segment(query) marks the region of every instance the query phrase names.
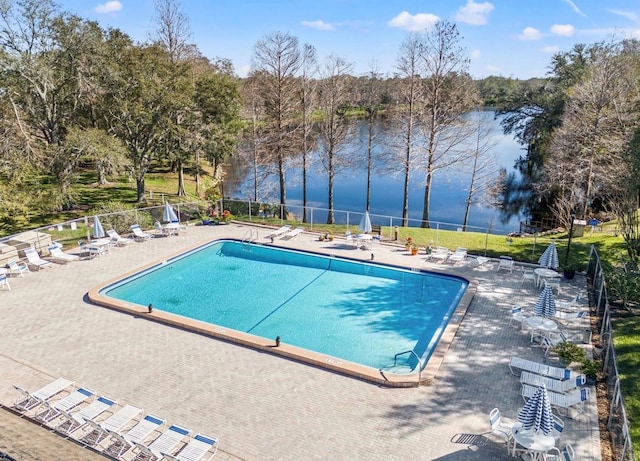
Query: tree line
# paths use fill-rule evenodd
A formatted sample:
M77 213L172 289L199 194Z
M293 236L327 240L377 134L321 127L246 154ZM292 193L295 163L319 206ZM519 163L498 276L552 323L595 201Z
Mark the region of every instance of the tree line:
M138 201L145 200L145 175L153 165L167 165L179 175L178 195L184 195L184 169L194 173L197 195L208 198L215 196L223 165L233 155L254 179L251 195L257 202L270 192L259 189L267 175L277 176L276 200L286 204L287 174L293 165L301 165L305 206L307 173L314 164L326 170L330 224L333 220L333 191L336 173L354 160L367 165L367 210L370 206L370 184L373 171L401 174L404 179L403 219L408 223L408 178L417 174L423 183L422 224L428 226L430 196L434 175L463 170L470 172L466 209L481 199L501 209L507 216L522 212L534 218L551 214L568 228L572 219L607 213L624 222L623 231L637 258L638 158L638 83L640 55L636 40L615 40L589 45L580 44L552 58L547 77L525 81L499 77L474 80L468 73L469 60L456 24L441 20L433 29L407 35L399 47L394 72L384 75L373 61L367 74L354 77L351 64L336 54L319 60L314 47L282 31L268 34L255 43L249 76L238 79L229 60L223 58L207 59L190 40L189 24L177 0L156 0L155 27L146 43L135 43L125 34L59 10L53 0L18 0L0 4L0 91L3 139L0 168L0 213L5 223L28 208L70 210L78 203L72 185L81 167L88 162L95 168L99 183L126 173L136 185ZM487 127L470 121L469 112L488 105L499 111L505 133L513 134L527 149L517 162L518 175L495 168ZM348 141L354 137L354 117L367 121L367 144L356 152L345 152ZM213 174L204 174L203 161L213 165Z

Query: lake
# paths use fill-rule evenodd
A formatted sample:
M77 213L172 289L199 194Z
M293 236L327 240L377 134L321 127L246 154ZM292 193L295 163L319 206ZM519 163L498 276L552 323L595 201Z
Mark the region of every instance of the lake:
M337 173L334 182L334 209L362 213L366 205L366 153L367 125L366 121L356 121L354 132L356 136L344 147L347 151L362 151L362 161L358 164L347 167ZM430 209L431 226L436 227L440 223L446 223L443 228L459 227L463 222L469 174L451 169L436 172L433 182ZM402 214L404 179L400 170L396 174L374 171L372 175L370 212L374 223L389 224L389 216L400 218ZM514 161L523 153L523 147L511 136L504 135L501 128L492 111L470 113L469 117L483 117L491 127L491 140L495 146L492 150L497 165L506 168L508 173L514 171ZM468 222L469 230L485 230L489 228L492 233L503 234L519 230L520 217L514 217L506 222L502 222L498 211L485 205L478 204L471 207ZM322 209L313 211L314 222L325 222L328 199L327 172L316 163L307 174L307 206ZM253 179L250 167L240 165L236 160L225 180L225 196L245 200L253 195ZM410 177L409 196L409 217L411 226L419 226L422 215L424 171L414 171ZM287 172L287 206L302 206L302 181L301 168L294 166ZM259 198L261 202L279 203L277 175L272 175L260 182ZM380 139L377 151L383 150L384 139ZM336 222L340 223L342 214L336 214Z

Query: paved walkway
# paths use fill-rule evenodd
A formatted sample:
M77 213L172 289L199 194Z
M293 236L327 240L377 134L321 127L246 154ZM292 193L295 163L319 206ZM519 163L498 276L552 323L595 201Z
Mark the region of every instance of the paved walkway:
M177 237L160 238L112 250L108 256L68 264L11 280L13 291L0 293L0 313L4 327L0 340L0 403L10 405L15 399L12 383L33 390L62 375L123 403L130 403L185 427L221 439L216 460L364 459L369 460L409 459L450 461L511 459L503 446L488 434L488 412L496 406L514 420L523 403L518 378L510 374L507 365L511 354L542 361L542 349L531 347L528 336L509 324L511 306L517 301L532 307L539 291L530 284L520 285L520 273L495 272L495 262L473 268L469 265L447 269L477 280L479 289L433 384L413 389L387 389L298 363L89 304L84 300L87 291L112 277L216 237L225 236L244 237L248 226L194 226ZM49 432L33 424L13 424L11 415L0 409L0 450L24 460L44 458L29 455L15 433L25 431L35 450L52 448L47 459L74 459L78 446L69 441L52 446ZM572 443L580 460L600 460L599 438L594 396L583 414L565 419L566 428L561 443ZM290 241L276 240L277 244L370 259L371 251L344 248L343 242L319 242L314 235L303 234ZM410 256L401 248L383 244L372 250L377 261L443 270L445 265L429 265L422 256ZM584 291L584 278L577 277L571 283L564 281L560 298L568 300L579 290ZM259 229L260 239L265 242L266 229ZM585 326L574 327L576 337Z

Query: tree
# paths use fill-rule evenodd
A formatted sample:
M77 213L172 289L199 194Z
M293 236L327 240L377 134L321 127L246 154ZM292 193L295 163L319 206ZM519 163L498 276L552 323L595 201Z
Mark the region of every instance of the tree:
M351 67L344 59L334 56L328 56L321 71L320 93L319 98L320 106L323 110L323 120L321 124L322 154L321 162L328 176L328 210L327 224L335 223L334 208L334 188L335 174L345 165L345 158L341 155L349 130L348 122L345 116L348 108L348 102L350 94L350 89L348 83L348 77Z
M468 147L468 153L470 177L468 184L467 195L465 203L465 210L462 229L466 231L471 206L476 203L490 199L490 187L494 184L499 171L493 150L496 144L491 132L492 128L488 120L486 115L481 112L477 112L473 115L475 119L470 126L473 131Z
M412 170L418 123L422 106L422 99L419 89L421 80L419 63L421 46L419 35L411 34L402 42L397 61L398 77L399 81L398 90L398 103L393 114L394 123L401 138L401 162L404 179L402 215L404 227L408 226L410 174Z
M280 203L283 214L286 201L286 173L288 166L289 157L296 143L294 138L300 101L298 97L296 76L302 64L301 55L297 37L279 32L275 32L258 41L255 47L253 58L253 71L259 78L258 82L265 106L265 116L264 120L265 128L268 138L265 148L276 164L278 172Z
M303 217L302 221L307 223L307 180L309 155L313 145L312 138L312 132L313 124L311 119L311 115L315 105L315 94L316 84L313 77L317 72L317 66L316 51L314 47L308 44L303 45L300 84L301 131L300 129L301 142L302 166Z
M436 24L433 30L423 35L420 52L420 62L425 77L421 91L424 96L424 110L422 114L421 126L423 134L421 167L425 173L422 227L429 227L429 211L432 181L436 171L458 163L465 155L458 148L468 134L465 130L451 129L464 123L463 116L477 103L473 82L467 74L468 59L464 50L460 45L461 37L455 25L441 20Z

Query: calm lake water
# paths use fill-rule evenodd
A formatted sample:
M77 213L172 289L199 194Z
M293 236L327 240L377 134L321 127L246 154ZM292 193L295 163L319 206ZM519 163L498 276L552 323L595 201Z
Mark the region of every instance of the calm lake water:
M443 228L457 227L462 224L468 187L469 174L452 169L435 173L432 189L430 209L431 226L435 227L438 223L448 223ZM362 213L366 205L366 153L367 125L365 121L357 121L354 132L358 134L344 149L362 152L362 162L343 169L336 174L334 184L334 209ZM389 219L380 216L401 217L402 213L404 179L400 171L396 174L374 170L371 187L371 206L372 222L380 224L389 224ZM492 150L496 165L506 168L508 172L514 171L514 162L523 152L523 147L511 136L504 135L498 121L494 119L494 111L474 112L470 117L481 117L491 125L491 139L495 146ZM477 230L491 228L492 233L504 234L519 230L519 217L512 218L506 222L501 221L499 212L484 205L472 205L468 222L469 230ZM328 201L327 172L317 163L310 169L307 180L307 206L326 209ZM241 199L252 197L253 179L249 168L235 164L225 180L225 196ZM409 199L410 226L419 226L422 216L424 171L414 171L410 178ZM287 205L302 205L302 190L301 167L292 167L287 174ZM278 203L278 177L274 175L260 181L260 201ZM326 222L326 210L313 210L314 222ZM376 149L382 151L386 149L383 138ZM341 215L337 214L336 221L340 222Z

